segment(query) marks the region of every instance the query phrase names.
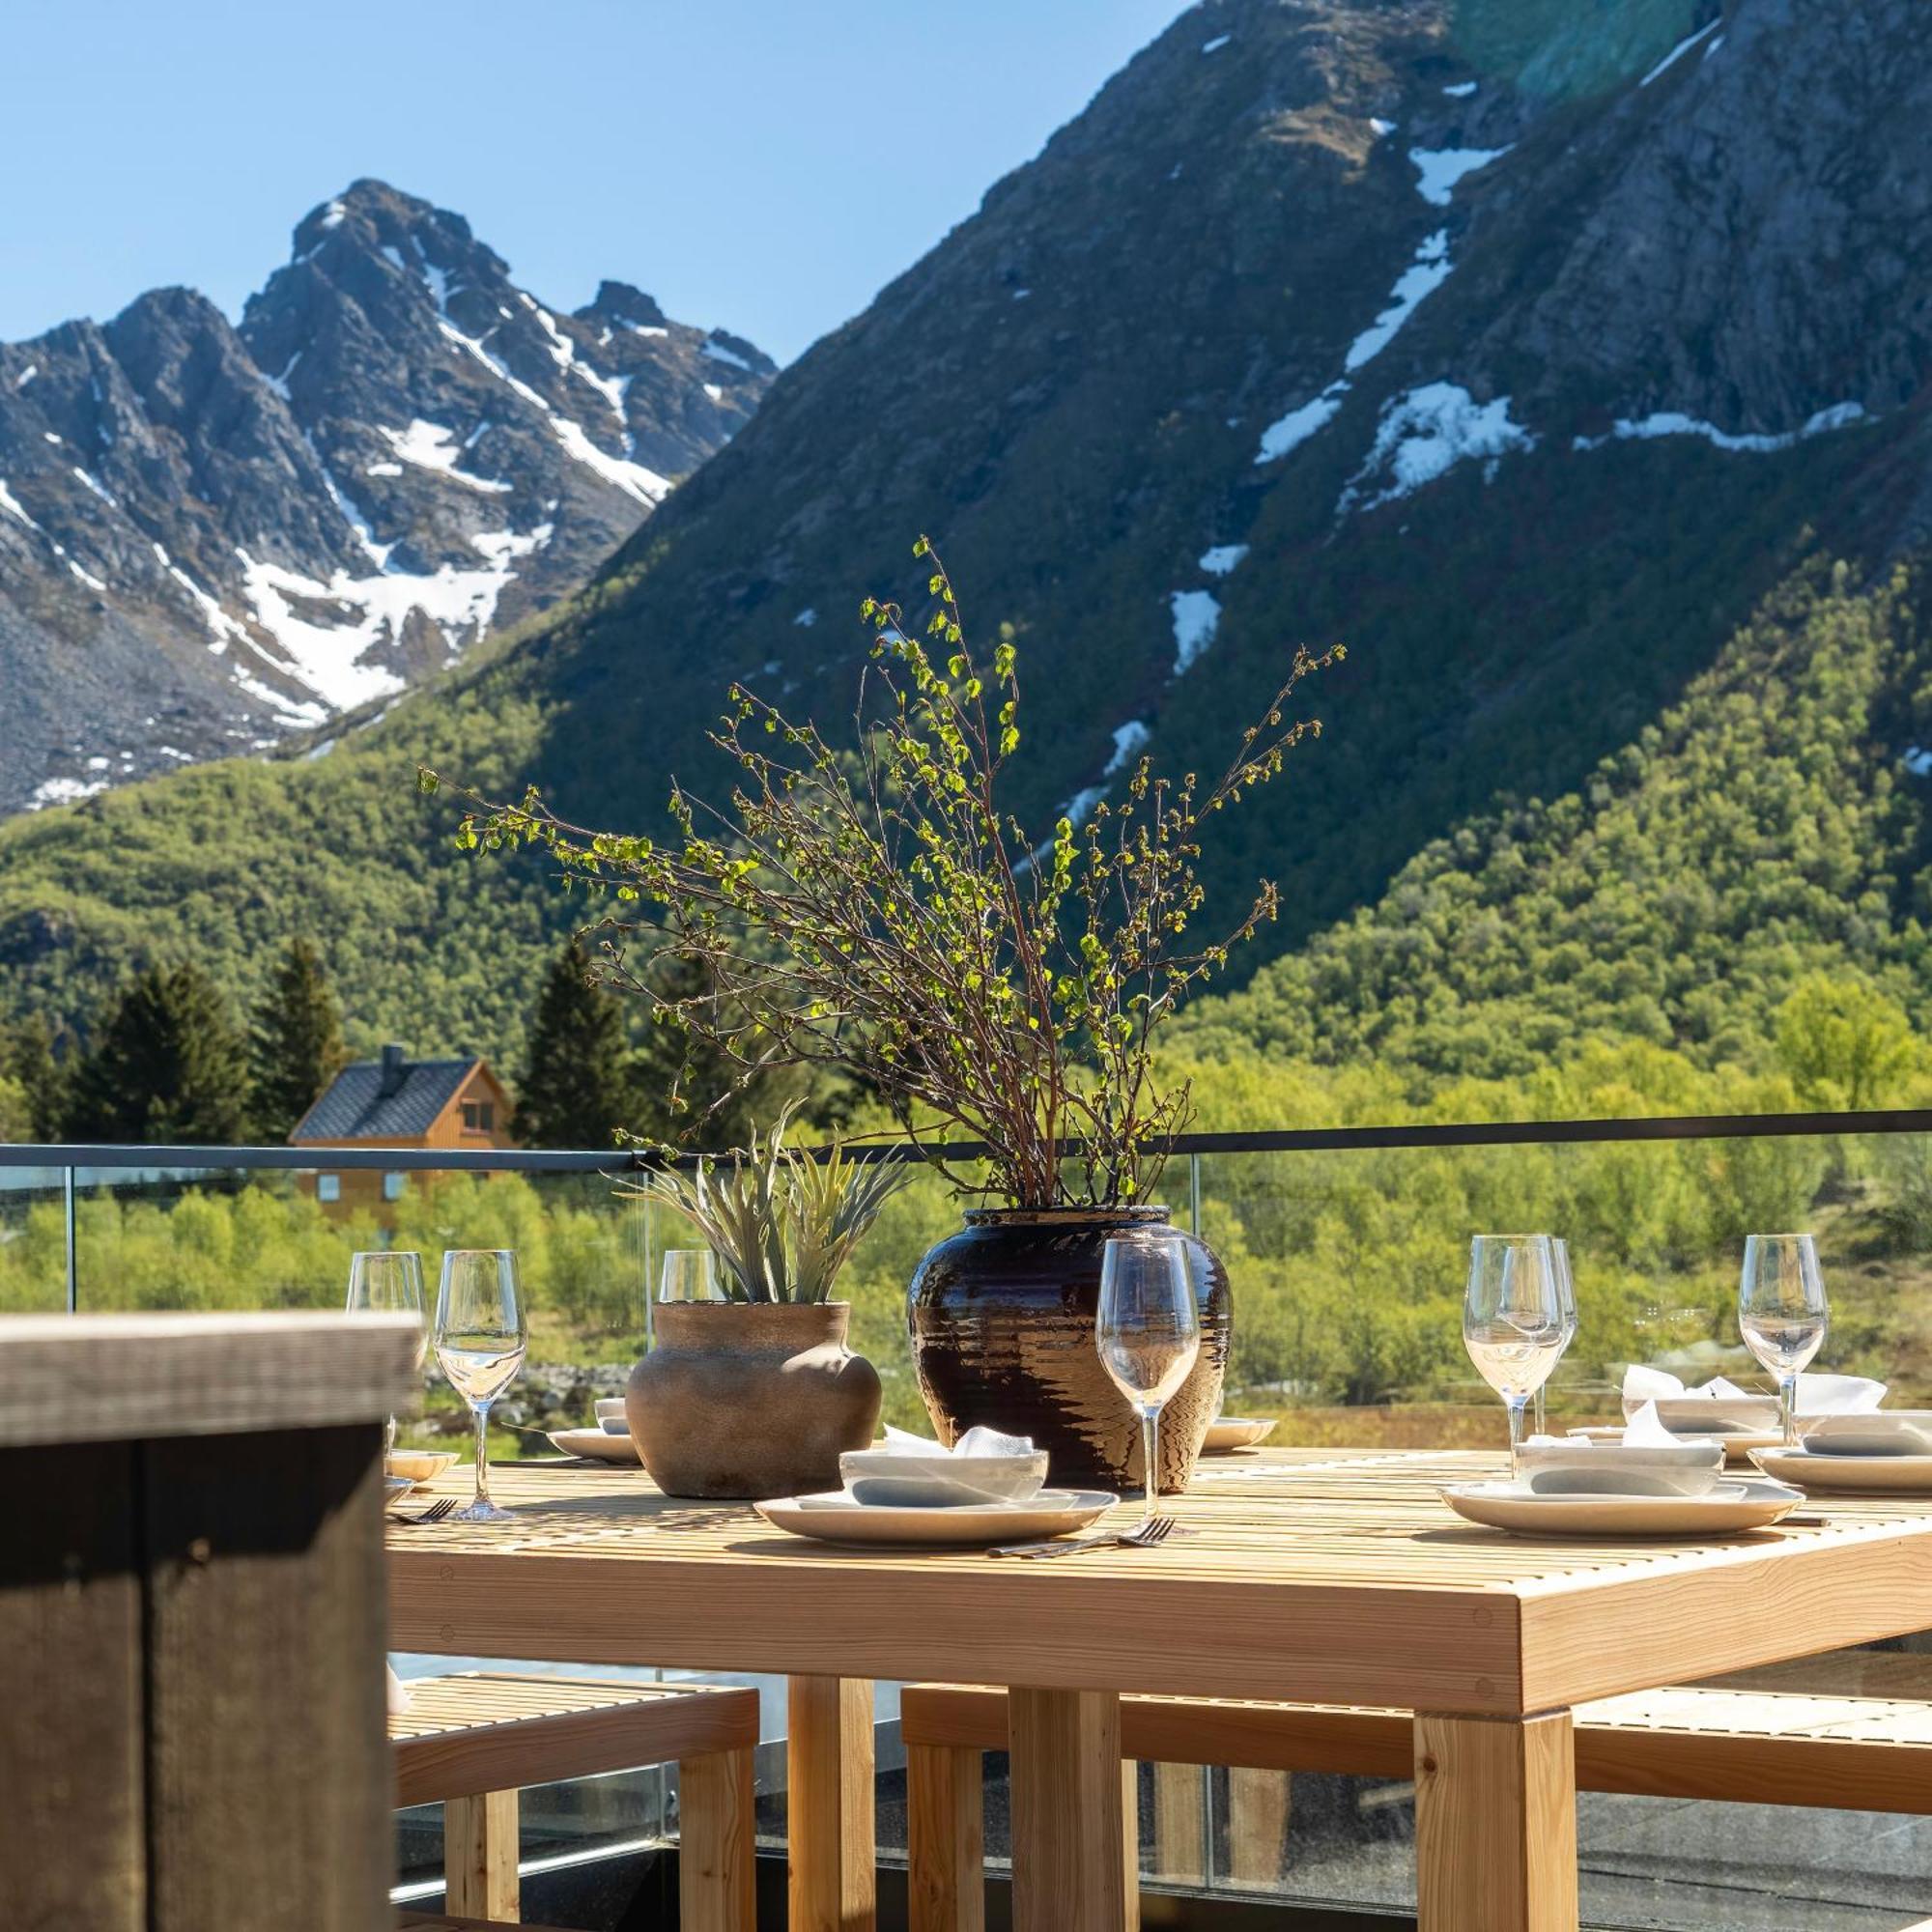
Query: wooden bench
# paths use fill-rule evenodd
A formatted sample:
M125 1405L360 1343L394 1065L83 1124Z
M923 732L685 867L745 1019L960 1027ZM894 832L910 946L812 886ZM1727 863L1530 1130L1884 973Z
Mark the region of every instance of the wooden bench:
M637 1684L610 1680L475 1672L415 1680L409 1685L410 1706L390 1719L398 1804L444 1804L446 1908L457 1918L404 1920L428 1926L515 1920L520 1908L518 1866L520 1787L671 1761L679 1765L680 1919L683 1932L750 1932L754 1917L753 1764L758 1733L758 1695L753 1688Z
M1728 1688L1691 1688L1635 1693L1578 1707L1574 1731L1577 1787L1601 1792L1907 1813L1932 1813L1932 1706L1922 1701ZM902 1690L899 1721L908 1758L908 1827L912 1932L980 1932L983 1922L981 1753L1009 1747L1007 1693L1000 1689L920 1685ZM1318 1772L1406 1780L1415 1776L1415 1725L1410 1712L1132 1695L1122 1699L1122 1759L1274 1774ZM1285 1795L1272 1810L1275 1860L1288 1818Z

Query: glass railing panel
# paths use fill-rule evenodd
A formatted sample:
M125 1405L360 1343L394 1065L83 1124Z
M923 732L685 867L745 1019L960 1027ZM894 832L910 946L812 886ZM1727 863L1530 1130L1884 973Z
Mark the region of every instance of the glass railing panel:
M59 1167L0 1167L0 1314L57 1312L66 1307L68 1288L66 1174Z

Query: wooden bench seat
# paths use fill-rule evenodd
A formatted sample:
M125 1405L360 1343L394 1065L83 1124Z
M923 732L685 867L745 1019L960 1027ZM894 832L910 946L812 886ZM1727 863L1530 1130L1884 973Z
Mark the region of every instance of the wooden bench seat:
M1603 1700L1575 1711L1577 1787L1601 1792L1920 1814L1932 1813L1932 1705L1914 1700L1720 1688L1671 1688ZM914 1932L979 1932L981 1919L981 1752L1008 1748L1007 1692L998 1689L918 1684L901 1691L901 1735L908 1753L908 1827ZM1267 1773L1317 1772L1408 1780L1415 1773L1415 1725L1409 1712L1130 1695L1122 1699L1122 1759Z
M409 1919L429 1927L516 1921L518 1912L519 1790L536 1784L672 1761L679 1765L681 1923L685 1932L748 1932L753 1922L754 1852L753 1766L758 1725L757 1692L750 1688L636 1684L604 1679L474 1672L412 1681L409 1708L389 1719L399 1805L441 1802L445 1810L446 1908L458 1918Z

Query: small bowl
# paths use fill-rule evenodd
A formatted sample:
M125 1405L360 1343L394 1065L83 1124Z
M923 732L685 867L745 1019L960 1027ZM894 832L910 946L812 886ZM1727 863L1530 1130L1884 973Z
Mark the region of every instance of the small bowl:
M420 1450L398 1450L390 1453L386 1463L389 1478L401 1480L412 1486L425 1484L434 1480L460 1461L457 1453Z
M622 1435L629 1434L625 1397L596 1399L594 1406L594 1413L598 1426L608 1434Z
M860 1504L905 1508L956 1506L978 1502L1017 1505L1036 1497L1045 1480L1049 1461L1046 1450L1023 1455L961 1456L876 1448L845 1452L839 1458L840 1475L847 1492Z
M1798 1418L1798 1429L1805 1449L1813 1453L1854 1456L1932 1455L1932 1410L1883 1409L1860 1413L1845 1413Z
M1719 1481L1725 1461L1721 1442L1645 1445L1572 1441L1527 1444L1519 1452L1523 1479L1540 1492L1649 1494L1691 1496L1707 1493Z

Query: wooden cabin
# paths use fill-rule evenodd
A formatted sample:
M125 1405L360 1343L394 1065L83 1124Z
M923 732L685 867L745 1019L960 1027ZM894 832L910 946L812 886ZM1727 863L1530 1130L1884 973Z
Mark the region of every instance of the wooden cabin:
M389 1044L379 1058L346 1065L290 1134L291 1146L321 1151L330 1148L499 1149L514 1146L508 1130L510 1104L505 1089L485 1061L475 1056L411 1061L402 1045ZM410 1176L404 1171L362 1168L330 1171L321 1159L303 1183L327 1209L341 1218L401 1198Z

